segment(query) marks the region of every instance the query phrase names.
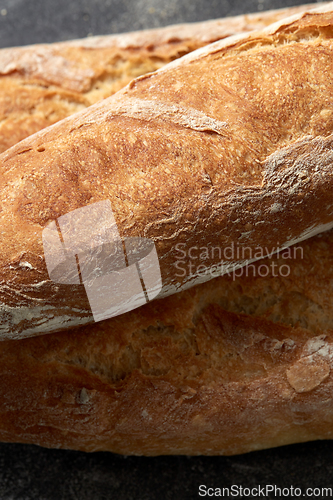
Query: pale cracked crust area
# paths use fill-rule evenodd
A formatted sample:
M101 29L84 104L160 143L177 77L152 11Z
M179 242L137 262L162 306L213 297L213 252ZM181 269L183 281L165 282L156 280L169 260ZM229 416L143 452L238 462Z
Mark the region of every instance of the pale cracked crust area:
M302 258L292 259L285 254L255 263L248 274L235 279L226 275L113 319L61 333L0 343L0 441L33 443L48 447L77 449L87 451L109 450L117 453L143 455L180 454L231 455L290 443L332 438L333 407L332 402L333 378L331 371L333 360L333 305L331 289L333 281L333 232L329 231L297 246L302 249ZM274 263L279 266L289 263L290 271L288 277L259 276L259 267Z
M0 153L26 137L96 102L113 94L140 75L152 72L179 57L212 42L238 33L262 28L282 18L323 4L308 4L308 5L214 20L206 22L171 26L164 28L124 34L94 37L82 40L44 45L0 49Z
M263 31L212 44L154 73L140 77L115 95L38 133L2 154L1 213L2 240L7 242L1 250L1 300L6 313L1 326L2 338L35 335L92 321L83 290L64 285L56 287L49 281L43 256L41 232L47 223L77 208L109 198L121 236L145 236L155 241L163 282L162 297L203 281L200 276L178 277L175 272L176 245L183 242L185 252L197 244L225 248L232 244L272 248L286 246L333 225L332 193L333 131L331 95L333 68L332 11L330 6L321 12L301 14ZM221 272L243 265L246 261L234 260L222 263ZM30 324L24 323L27 310L17 311L22 296L28 305ZM32 260L28 269L23 264L27 250ZM221 265L215 257L209 264L211 268ZM187 251L186 265L191 262ZM65 317L63 303L67 309Z

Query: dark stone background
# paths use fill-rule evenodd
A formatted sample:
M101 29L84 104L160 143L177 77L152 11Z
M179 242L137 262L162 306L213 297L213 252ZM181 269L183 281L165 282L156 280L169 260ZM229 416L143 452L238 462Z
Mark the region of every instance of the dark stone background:
M283 488L292 486L306 488L333 487L333 445L326 441L289 446L232 457L162 457L152 458L119 456L108 453L87 454L73 451L43 449L33 445L0 444L0 500L100 500L104 499L127 500L149 500L162 499L183 500L199 498L198 488L201 483L211 487L229 487L234 484L249 487L270 484ZM165 2L157 0L0 0L0 47L14 46L42 42L49 42L84 37L91 33L95 35L121 32L167 25L172 23L196 21L305 3L301 0L205 0L172 0ZM281 498L271 494L265 498ZM325 498L321 495L315 498Z

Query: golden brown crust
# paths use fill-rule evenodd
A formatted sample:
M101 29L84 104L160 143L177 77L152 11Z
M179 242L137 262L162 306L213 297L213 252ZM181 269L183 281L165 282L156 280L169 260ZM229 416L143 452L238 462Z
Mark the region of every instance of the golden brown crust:
M84 40L4 49L0 50L0 153L26 137L100 100L113 94L139 75L154 71L167 63L204 45L234 34L264 27L282 18L322 4L308 4L308 5L275 10L256 14L251 14L197 23L171 26L164 28L124 34L94 37Z
M331 399L332 387L331 364L333 344L333 302L331 290L333 279L333 234L332 230L299 244L296 252L282 254L239 270L239 278L227 275L148 305L121 317L66 332L17 341L0 342L0 440L40 444L44 446L80 449L85 451L106 450L129 454L233 454L290 443L331 437L333 420ZM40 266L38 256L26 253L13 264L14 270ZM291 269L287 277L274 277L273 272L285 265ZM24 292L38 298L38 289L28 284ZM260 273L261 266L267 266L270 275L263 278ZM10 305L11 289L7 284L7 300Z
M291 244L333 225L331 202L333 149L331 96L333 14L330 6L320 12L298 15L261 32L239 36L215 43L177 61L155 73L138 78L117 94L25 140L2 155L2 202L1 221L3 246L1 250L1 298L4 312L1 324L2 338L34 335L92 321L83 286L56 285L49 281L43 256L42 231L47 223L77 208L105 199L110 200L121 237L142 236L155 240L164 285L160 297L176 292L212 276L186 273L183 277L174 271L177 259L176 244L184 244L186 266L191 262L187 250L198 245L224 249L232 245L273 248ZM245 263L244 259L221 260L215 257L208 264L209 270L222 272Z
M234 454L291 443L332 437L333 408L332 404L333 308L331 286L333 279L333 232L329 231L300 244L304 258L288 259L282 255L256 263L248 274L238 278L224 276L141 308L126 315L70 331L15 341L0 341L0 439L87 451L107 450L119 453L143 455L176 454ZM259 277L259 268L263 265L284 265L287 261L291 268L288 277Z

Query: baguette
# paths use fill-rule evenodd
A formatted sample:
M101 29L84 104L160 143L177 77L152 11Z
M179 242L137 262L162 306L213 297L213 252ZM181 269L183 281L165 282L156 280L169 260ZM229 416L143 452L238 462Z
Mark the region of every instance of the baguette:
M229 455L298 442L333 438L333 393L333 230L297 245L303 249L303 258L287 259L281 255L254 264L237 279L226 275L161 300L157 300L125 315L69 331L25 339L0 342L0 441L32 443L47 447L74 449L85 451L109 451L130 455L202 454L211 455ZM289 277L260 276L260 265L281 266L287 263L290 267Z
M145 306L120 317L66 332L17 341L0 342L0 440L38 444L43 446L79 449L86 451L106 450L129 454L233 454L295 442L331 437L333 426L331 402L332 296L333 232L329 231L304 242L297 249L297 260L288 258L288 251L239 270L238 277L225 275L199 286ZM290 270L287 277L270 275L264 279L259 268L282 268L287 262Z
M51 281L46 266L42 241L43 229L60 217L79 208L109 199L121 238L143 237L153 241L157 251L163 286L159 297L163 297L244 265L259 257L222 259L214 254L207 264L207 272L189 272L191 249L204 246L211 250L217 247L224 251L232 246L263 248L273 252L331 227L333 219L331 207L332 175L332 111L330 103L331 82L333 10L330 4L323 8L291 17L259 32L232 37L200 49L151 74L139 77L118 93L24 140L1 155L3 196L1 211L2 242L0 264L2 313L0 327L1 338L20 338L59 330L94 321L90 306L83 284L64 285ZM185 275L176 271L179 244L185 254Z

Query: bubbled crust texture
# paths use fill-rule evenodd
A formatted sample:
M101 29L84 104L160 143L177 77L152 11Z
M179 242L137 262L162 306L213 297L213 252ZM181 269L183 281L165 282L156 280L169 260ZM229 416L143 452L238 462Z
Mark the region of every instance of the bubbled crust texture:
M118 317L70 331L15 341L0 341L0 440L33 443L48 447L69 448L90 451L106 450L125 454L148 455L172 454L207 455L236 454L274 446L317 439L330 439L333 431L332 377L333 349L333 308L331 286L333 279L333 230L299 244L303 257L295 259L282 255L256 263L238 279L226 275ZM287 277L259 276L260 265L279 266L288 263L291 271Z
M176 245L183 242L186 250L195 245L219 246L223 249L233 244L274 248L309 236L314 228L332 224L333 216L331 205L333 152L332 121L332 11L326 7L327 12L303 14L258 33L237 37L210 45L150 75L141 76L115 95L21 142L1 155L2 189L1 221L2 239L7 245L1 248L1 298L7 313L2 317L1 332L3 338L34 335L92 321L83 287L56 286L49 281L44 262L41 233L47 223L77 208L109 198L122 237L143 236L155 241L161 269L164 296L195 284L203 278L190 275L179 277L175 271ZM29 322L16 314L22 300L28 306ZM240 265L244 262L235 258L225 264ZM220 263L220 258L209 263L212 268ZM32 262L25 258L28 252Z

